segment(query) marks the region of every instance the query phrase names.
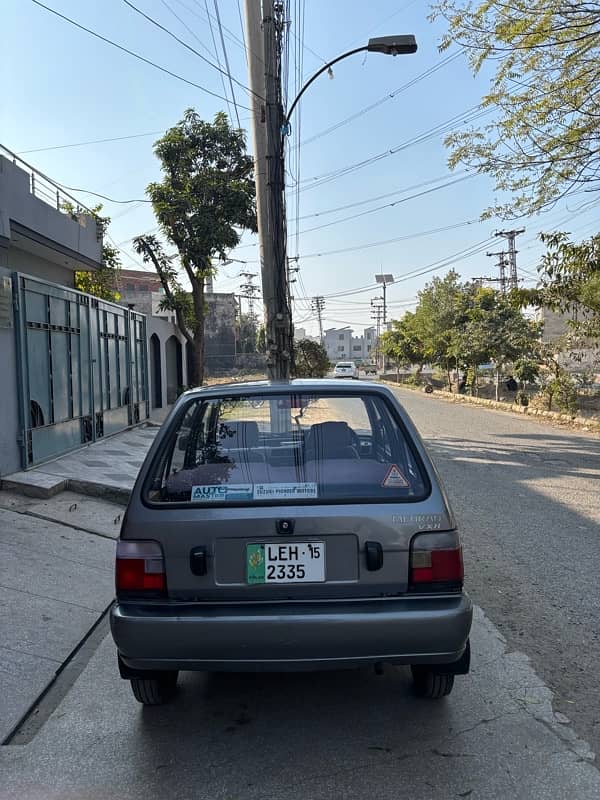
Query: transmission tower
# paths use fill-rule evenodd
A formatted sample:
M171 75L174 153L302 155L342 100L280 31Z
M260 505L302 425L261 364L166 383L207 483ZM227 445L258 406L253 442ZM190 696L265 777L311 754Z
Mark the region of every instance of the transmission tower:
M518 229L497 231L494 235L498 237L502 237L506 239L508 243L508 253L510 270L510 274L508 282L508 288L515 289L518 287L518 277L516 256L518 252L515 247L515 240L517 236L525 232L525 228Z
M507 290L508 286L506 269L510 262L506 258L506 251L499 251L495 252L486 252L486 256L491 257L498 257L499 278L484 279L492 282L499 282L502 293L505 294Z
M311 303L311 307L312 311L316 313L318 322L319 330L319 336L321 345L323 345L323 336L322 315L325 305L325 299L321 296L317 296L312 299Z
M257 273L243 272L239 276L244 278L245 282L240 287L240 296L248 300L248 316L255 325L257 322L257 316L254 309L254 303L257 298L259 290L258 286L253 283L253 279L257 277Z

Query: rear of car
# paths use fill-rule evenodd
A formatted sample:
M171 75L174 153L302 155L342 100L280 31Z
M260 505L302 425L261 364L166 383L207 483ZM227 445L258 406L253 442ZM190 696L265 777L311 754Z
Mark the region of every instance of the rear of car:
M162 702L173 687L178 670L298 670L349 667L386 662L411 665L418 691L433 697L449 693L455 673L468 672L471 605L463 590L462 556L455 523L436 474L409 419L388 388L364 383L341 386L334 381L296 381L285 384L253 384L198 390L184 394L162 428L137 479L117 546L117 602L111 613L111 627L118 650L121 675L131 680L135 695L142 703Z
M351 378L355 379L358 378L358 370L354 362L339 362L335 365L334 372L334 378Z

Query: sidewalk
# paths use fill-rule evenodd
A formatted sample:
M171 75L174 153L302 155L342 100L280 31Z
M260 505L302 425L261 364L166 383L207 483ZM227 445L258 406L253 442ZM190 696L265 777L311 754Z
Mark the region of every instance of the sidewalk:
M38 500L3 490L0 494L0 673L0 743L7 737L68 662L74 651L112 603L114 593L113 578L114 540L118 535L124 506L67 491L54 498Z
M155 426L139 426L87 446L47 463L26 471L2 477L2 488L17 491L30 496L48 498L66 489L102 497L120 502L127 502L139 470L159 428Z

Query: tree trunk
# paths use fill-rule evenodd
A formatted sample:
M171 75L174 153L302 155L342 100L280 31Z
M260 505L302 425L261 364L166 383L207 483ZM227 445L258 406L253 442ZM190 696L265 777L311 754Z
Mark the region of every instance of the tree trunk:
M500 367L496 365L495 382L495 399L498 403L499 399L499 395L500 375Z
M204 294L204 282L202 278L193 283L192 288L195 321L193 333L193 382L194 386L198 387L203 385L204 377L205 357L204 342L205 313Z
M453 393L453 387L451 373L450 366L451 365L447 364L447 379L449 392ZM459 380L458 373L458 369L457 372L457 389L458 387Z

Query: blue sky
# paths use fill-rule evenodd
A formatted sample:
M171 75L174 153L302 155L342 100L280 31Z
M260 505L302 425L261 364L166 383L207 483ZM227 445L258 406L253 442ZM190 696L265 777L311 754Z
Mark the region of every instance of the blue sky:
M398 90L448 56L437 51L444 25L427 21L430 5L419 0L355 2L305 0L303 31L296 18L302 2L291 1L290 74L287 93L291 103L297 87L297 71L307 80L324 62L378 34L415 33L420 47L416 55L393 58L375 54L353 56L335 67L333 81L322 75L304 95L290 138L288 216L289 256L299 256L299 279L294 285L296 323L314 332L306 297L325 295L325 327L350 324L358 331L370 324L370 301L378 291L348 292L372 284L374 274L383 271L403 279L388 289L390 317L397 317L414 303L415 295L434 274L444 275L449 266L417 277L403 277L481 244L505 223L498 221L477 222L483 209L494 201L493 185L486 176L463 178L461 171L449 172L442 135L431 135L419 144L412 141L476 106L487 87L489 74L473 77L461 55L407 89ZM1 70L4 77L0 121L0 142L65 186L94 191L117 200L144 201L146 184L161 177L151 146L159 134L178 121L187 107L194 107L205 119L228 107L225 102L173 78L90 36L27 0L4 0ZM83 3L72 0L44 0L46 5L214 93L231 95L217 71L138 15L121 0L100 0ZM223 59L213 0L131 0L139 8L215 62L213 35ZM558 225L582 237L594 231L598 216L597 207L579 214L580 198L574 198L539 217L517 221L527 232L518 240L521 275L531 286L540 249L535 234ZM104 202L104 211L112 217L111 236L122 249L123 265L133 269L140 264L130 248L131 237L156 227L149 203ZM240 15L244 0L217 0L231 72L243 84L248 83ZM245 279L238 277L240 269L258 272L256 238L248 235L233 257L248 262L247 266L235 262L220 269L216 290L237 292ZM497 273L493 261L482 251L453 264L464 278ZM248 92L234 86L242 126L249 125ZM338 170L386 152L379 160L343 176L330 176ZM380 100L378 106L327 134L329 128ZM70 147L71 143L137 135L120 141ZM455 180L455 184L411 199L407 197ZM97 198L80 190L74 193L90 206ZM499 250L500 240L486 244L488 250ZM299 175L295 145L300 141ZM374 210L400 199L396 206ZM300 233L296 240L297 207ZM299 177L300 193L292 186Z

